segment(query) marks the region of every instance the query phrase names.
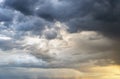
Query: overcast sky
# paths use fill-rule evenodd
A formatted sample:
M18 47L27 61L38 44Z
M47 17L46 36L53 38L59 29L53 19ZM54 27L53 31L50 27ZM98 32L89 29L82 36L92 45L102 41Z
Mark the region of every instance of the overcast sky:
M80 78L89 79L119 79L120 77L120 19L120 0L0 0L0 79L39 79L52 79L50 78L57 79L82 79ZM38 75L43 74L45 75Z

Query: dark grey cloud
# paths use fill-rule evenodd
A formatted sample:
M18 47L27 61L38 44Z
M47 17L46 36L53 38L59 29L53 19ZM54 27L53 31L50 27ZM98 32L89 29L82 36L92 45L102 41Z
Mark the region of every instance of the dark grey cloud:
M117 37L119 36L119 26L120 16L119 18L120 13L119 8L120 8L119 3L120 5L120 1L118 0L112 1L114 0L50 0L52 1L47 0L41 1L43 0L35 0L37 1L29 0L25 0L27 1L21 0L22 1L16 0L11 0L13 1L6 0L4 5L8 7L14 8L16 10L21 12L22 13L26 15L39 16L39 17L49 21L53 21L55 20L62 21L68 24L70 28L69 29L70 32L76 32L78 30L91 30L98 31L106 35ZM89 16L91 16L88 19L91 19L89 20L88 21L86 17ZM28 28L31 29L33 28Z
M35 17L30 17L25 19L27 20L19 23L18 24L17 26L16 24L16 30L25 32L29 31L34 32L35 35L35 32L39 34L40 34L43 29L45 29L45 24L46 26L51 24L43 19Z
M112 50L113 48L113 53L110 54L111 58L111 59L115 60L115 64L119 64L120 66L120 60L119 62L120 58L120 45L119 40L116 40L113 44Z
M28 15L32 14L32 12L34 8L33 8L36 2L37 4L38 0L19 0L21 1L17 0L13 0L9 1L10 0L5 0L5 5L8 5L4 7L7 7L8 6L21 12Z
M29 50L29 54L30 53L39 59L42 59L53 64L54 65L60 60L54 57L58 55L52 51L55 55L50 55L47 53L51 51L48 49L43 51L43 50L39 48L38 49L34 46L37 46L42 45L42 42L38 43L39 44L25 46L20 43L27 37L39 37L40 40L43 35L42 39L51 40L56 39L61 41L61 40L66 42L65 38L64 40L57 32L59 32L58 28L54 28L56 21L60 21L62 23L66 24L69 32L76 33L79 31L95 31L101 34L105 35L105 37L111 37L113 41L112 42L115 47L112 48L116 49L112 49L110 50L116 53L111 53L110 57L107 52L104 57L102 54L102 56L97 53L97 57L95 57L97 51L98 52L105 52L113 47L106 46L103 46L103 40L101 46L93 42L87 42L88 40L83 39L84 41L88 43L82 43L83 45L86 44L86 46L83 51L89 53L88 50L91 52L96 52L91 55L77 61L78 62L89 62L85 59L90 59L94 60L103 58L104 60L106 55L109 60L110 58L116 62L116 64L120 64L119 59L119 46L120 45L116 44L120 42L115 40L119 40L120 29L119 24L120 26L119 20L120 22L120 1L118 0L67 0L5 0L5 1L0 8L0 34L9 36L13 39L12 43L9 41L4 40L0 40L0 44L1 49L7 50L10 49L15 48L23 50ZM69 60L71 56L66 56L68 54L64 54L66 58L65 58L61 56L61 64L65 67L64 65L67 61L70 65L71 64L71 60L73 62L77 59ZM58 65L54 67L59 67L62 65L57 64ZM48 30L46 32L46 28L47 26ZM18 45L16 47L16 41ZM77 51L79 53L74 56L78 55L80 52ZM61 38L60 39L57 37L61 37ZM93 49L93 51L89 50ZM58 50L61 51L62 53L62 50ZM80 44L79 41L78 44ZM50 30L53 29L55 30ZM85 36L88 37L90 36ZM71 37L74 38L76 37ZM92 39L94 38L89 38ZM79 47L78 49L82 46Z
M98 0L98 4L94 5L96 6L95 9L96 14L93 16L95 16L95 20L96 19L107 22L116 22L120 20L119 17L120 19L119 15L119 11L120 12L118 9L120 6L119 7L120 1L118 0L114 0L116 1L110 0L105 0L107 1L101 0L102 1ZM103 6L104 8L105 9L102 8ZM100 8L100 6L101 6L101 7Z
M5 50L9 50L15 48L16 46L13 42L12 40L1 40L0 38L0 49Z
M0 22L3 21L12 21L12 20L14 16L14 12L13 14L12 10L6 9L0 7Z
M79 10L86 13L86 15L85 16L81 18L82 17L77 17L73 19L71 19L68 23L68 25L72 26L71 27L71 28L75 28L73 27L75 24L76 28L77 31L77 29L84 30L92 30L100 32L105 35L107 36L114 37L119 37L119 33L120 35L119 31L120 27L119 26L120 18L119 16L120 12L119 8L120 8L119 6L120 2L119 0L114 1L112 0L89 0L91 1L87 2L92 5L88 5L87 4L87 3L84 3L83 4L85 7L87 5L88 10L84 8L82 9L84 10Z

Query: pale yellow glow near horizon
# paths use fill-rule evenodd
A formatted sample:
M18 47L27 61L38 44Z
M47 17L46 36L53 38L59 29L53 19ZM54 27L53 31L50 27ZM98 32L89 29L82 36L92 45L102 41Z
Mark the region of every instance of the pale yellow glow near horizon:
M116 65L112 65L108 66L98 66L90 68L90 72L85 74L84 77L84 79L120 79L120 66Z

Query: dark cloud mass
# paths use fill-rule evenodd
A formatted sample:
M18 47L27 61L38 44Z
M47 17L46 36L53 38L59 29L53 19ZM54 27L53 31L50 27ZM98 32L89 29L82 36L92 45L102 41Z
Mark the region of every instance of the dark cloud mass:
M12 12L12 10L1 8L0 9L0 21L11 21L14 15Z
M38 0L14 0L8 1L10 0L5 0L5 7L6 5L21 12L28 15L32 14L32 12L34 8L33 8L36 2L38 2Z
M28 66L33 67L32 64L35 64L35 67L45 67L40 64L37 65L36 63L40 63L39 60L42 62L47 63L45 66L49 68L52 67L69 67L75 68L76 66L76 62L81 64L89 62L90 60L93 61L97 60L97 62L101 61L103 58L103 62L100 63L102 64L97 63L97 65L104 65L104 62L108 64L111 63L107 61L112 61L112 63L120 65L120 60L119 62L120 56L120 49L119 51L120 45L119 46L120 36L120 0L0 0L0 53L6 53L6 55L10 53L14 55L15 54L11 53L13 51L18 54L18 50L22 50L21 52L26 54L30 54L35 61L36 62L30 62L29 55L27 60L20 60L23 58L18 56L18 61L13 59L14 60L9 61L9 59L3 59L6 60L2 62L0 58L0 65L4 63L8 65L14 64L18 66L23 66L27 65ZM72 62L75 66L73 67ZM8 53L9 49L11 51ZM23 63L19 63L17 62L22 62ZM9 62L11 63L6 63Z
M59 20L57 21L62 21L66 23L70 26L69 31L74 32L78 30L78 29L99 31L100 32L106 35L113 36L119 36L119 26L120 16L119 18L120 13L119 8L120 8L119 3L120 5L120 1L118 0L112 1L114 0L68 0L50 0L52 1L46 0L19 0L14 0L8 1L10 0L5 0L4 6L19 11L27 16L37 16L46 20L50 21ZM9 20L11 16L9 17L7 14L6 19L2 19L5 20ZM85 17L90 16L90 17L87 18L89 19L91 20L85 20L88 19ZM25 26L23 27L27 26L25 22ZM83 20L85 18L87 19ZM28 28L31 29L33 28ZM84 18L82 19L80 18ZM31 24L30 26L32 26Z

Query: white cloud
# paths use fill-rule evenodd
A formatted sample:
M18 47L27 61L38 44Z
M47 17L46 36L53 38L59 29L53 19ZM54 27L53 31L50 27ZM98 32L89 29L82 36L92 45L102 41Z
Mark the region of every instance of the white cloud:
M110 58L109 54L112 53L109 51L113 50L111 48L112 44L111 40L105 37L99 33L94 31L82 31L75 33L70 33L66 30L68 29L66 25L63 23L59 22L55 22L51 27L46 26L46 28L42 31L42 35L34 35L30 33L23 36L22 39L18 40L14 40L14 43L7 43L11 40L11 42L13 42L11 37L9 37L1 35L0 38L2 40L7 40L8 42L5 41L4 44L5 44L4 47L5 49L8 45L9 50L7 50L11 53L5 54L2 53L1 58L1 59L5 60L0 62L3 64L7 62L7 64L21 66L27 66L52 67L66 67L79 68L82 64L82 66L86 64L87 65L95 64L100 60L104 60L104 62L108 62L109 58ZM51 35L51 32L57 34L55 38L53 39L47 39L46 37L46 33L48 36ZM13 49L11 49L11 46L13 46ZM17 44L18 47L14 46ZM7 52L5 51L1 50L3 52ZM98 60L97 62L93 62L97 60ZM105 64L101 62L100 64ZM55 35L53 34L52 34L53 36ZM2 41L1 44L3 44ZM0 46L3 47L3 46L4 45ZM12 59L11 60L11 61L8 60Z
M0 4L4 2L4 0L0 0Z
M51 61L47 63L49 64L49 65L54 67L58 66L59 67L67 67L71 66L72 67L76 66L76 63L78 67L80 64L89 63L89 61L95 61L96 59L107 59L107 57L105 58L104 54L105 55L108 55L109 53L108 49L111 48L112 43L109 43L112 41L102 35L94 31L83 31L75 33L71 33L67 32L67 26L62 23L58 22L53 25L53 28L46 28L43 32L43 35L41 37L35 36L25 36L25 38L20 42L25 49L26 50L31 53L37 57L44 58L43 60L46 59ZM57 29L55 30L57 33L57 37L54 39L49 40L44 37L45 33L44 32L47 30L47 32L49 32L48 30L52 30L50 29Z
M12 38L4 35L0 35L0 40L11 40Z
M5 52L4 50L4 54L2 50L0 52L0 66L44 66L47 64L45 62L40 59L38 59L34 56L30 54L24 53L26 51L22 52L24 51L20 51L18 50L14 49L11 51L7 51Z

